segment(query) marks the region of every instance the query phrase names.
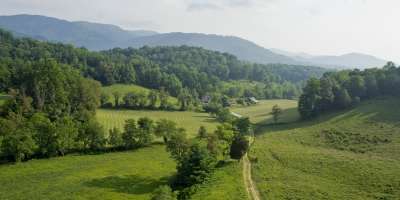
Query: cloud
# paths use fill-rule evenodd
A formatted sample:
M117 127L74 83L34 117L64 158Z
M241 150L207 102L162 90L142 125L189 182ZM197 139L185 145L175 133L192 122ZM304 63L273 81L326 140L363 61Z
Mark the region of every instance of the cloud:
M186 1L187 5L187 10L190 11L195 11L216 10L220 10L231 7L249 7L257 5L266 1L268 2L273 0L263 0L265 1L259 0L188 0Z
M190 11L195 11L212 10L221 10L222 8L222 7L216 4L209 2L190 2L187 7L187 10Z

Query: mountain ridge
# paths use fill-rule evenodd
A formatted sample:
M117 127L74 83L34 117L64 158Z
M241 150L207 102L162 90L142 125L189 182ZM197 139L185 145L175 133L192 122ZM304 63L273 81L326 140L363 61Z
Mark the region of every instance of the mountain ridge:
M84 47L95 51L117 48L125 48L130 47L139 48L145 46L179 46L183 45L201 47L210 50L233 54L241 60L257 63L268 64L274 63L300 65L319 66L329 68L353 68L380 67L384 65L387 61L369 55L358 53L352 53L341 56L315 56L304 53L294 53L278 49L269 49L261 46L253 42L239 37L199 33L186 33L180 32L162 33L146 30L127 30L115 25L82 21L71 21L40 15L36 15L20 14L22 15L0 16L0 27L10 31L18 36L25 37L30 37L41 40L59 42L71 44L78 47Z

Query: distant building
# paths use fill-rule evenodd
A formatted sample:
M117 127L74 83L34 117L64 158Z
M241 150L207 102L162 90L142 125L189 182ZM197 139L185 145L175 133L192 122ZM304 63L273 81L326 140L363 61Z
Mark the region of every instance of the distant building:
M234 112L231 112L231 115L237 118L242 118L242 115L239 114Z
M248 98L249 102L250 102L254 104L256 104L260 102L254 97L250 97Z
M201 102L207 104L211 101L211 96L207 95L206 95L201 98Z

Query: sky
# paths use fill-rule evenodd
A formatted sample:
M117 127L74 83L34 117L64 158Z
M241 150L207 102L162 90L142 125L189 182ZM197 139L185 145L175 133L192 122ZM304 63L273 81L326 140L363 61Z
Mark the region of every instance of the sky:
M303 52L318 55L339 55L354 52L370 54L388 60L400 62L400 0L394 0L0 0L0 15L29 14L44 15L74 21L87 21L118 25L123 28L132 30L143 29L161 32L193 32L237 36L254 42L266 48L277 48L294 52Z

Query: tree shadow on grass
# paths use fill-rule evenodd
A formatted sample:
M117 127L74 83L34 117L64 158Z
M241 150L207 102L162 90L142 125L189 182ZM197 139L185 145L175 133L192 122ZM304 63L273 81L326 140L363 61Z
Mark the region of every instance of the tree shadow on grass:
M89 187L106 188L112 189L116 192L130 194L144 194L151 193L160 186L163 185L168 184L170 177L163 177L159 179L155 179L150 177L144 177L136 175L129 176L110 176L102 178L92 180L83 184Z

